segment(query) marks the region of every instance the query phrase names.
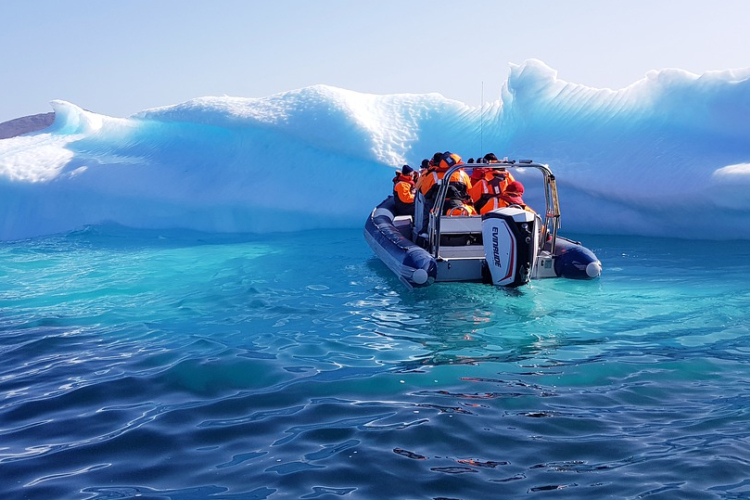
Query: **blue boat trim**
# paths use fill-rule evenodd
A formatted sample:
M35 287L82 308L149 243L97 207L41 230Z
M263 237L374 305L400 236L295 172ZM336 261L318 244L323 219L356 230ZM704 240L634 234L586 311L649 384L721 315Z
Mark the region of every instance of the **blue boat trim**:
M429 286L434 282L437 276L437 264L434 257L427 251L404 236L394 225L395 213L395 204L391 195L373 211L366 221L364 233L367 242L389 269L407 286L411 288L417 288Z

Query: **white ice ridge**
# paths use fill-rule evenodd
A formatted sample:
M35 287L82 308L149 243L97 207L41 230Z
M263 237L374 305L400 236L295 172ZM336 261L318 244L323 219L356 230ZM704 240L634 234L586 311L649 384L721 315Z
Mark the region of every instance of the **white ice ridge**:
M501 157L533 159L550 165L558 178L565 232L701 237L709 239L750 238L750 68L699 74L673 69L649 72L644 78L621 90L599 89L560 80L555 71L536 59L512 66L499 100L475 107L434 94L372 95L321 85L281 93L264 98L202 97L172 106L147 110L126 118L113 118L87 111L65 101L53 101L55 124L39 132L0 141L0 239L7 240L58 232L107 221L142 228L180 227L211 231L287 231L325 227L360 227L369 210L391 192L393 170L406 163L416 166L437 151L454 151L466 159L492 151Z

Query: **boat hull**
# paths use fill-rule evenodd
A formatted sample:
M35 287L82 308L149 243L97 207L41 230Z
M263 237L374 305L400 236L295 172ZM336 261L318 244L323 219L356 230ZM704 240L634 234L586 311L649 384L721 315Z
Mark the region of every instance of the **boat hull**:
M406 237L395 225L396 213L395 204L392 197L387 197L372 213L366 222L364 230L365 240L380 259L399 279L402 283L411 288L419 288L431 285L437 279L437 264L435 258L427 251Z
M442 246L438 258L410 239L413 225L410 217L398 217L394 199L390 196L376 207L366 221L364 231L365 240L384 264L409 288L421 288L429 286L435 282L482 282L504 286L519 286L528 283L529 279L562 278L581 280L589 280L599 277L602 270L601 263L592 251L577 242L558 235L555 239L554 250L551 241L547 241L538 252L534 251L538 240L534 236L539 233L534 230L529 234L515 234L514 245L504 245L512 248L518 247L519 251L512 254L518 262L509 258L500 266L507 274L495 275L491 265L496 261L492 237L500 232L493 233L491 224L501 218L510 221L509 213L514 213L513 209L500 209L498 213L482 216L482 230L489 230L483 239L491 242L488 248L477 245ZM487 261L487 251L493 260Z
M558 236L555 244L554 261L554 269L557 276L569 279L586 280L597 278L601 275L602 268L600 262L593 252L579 243L563 237Z

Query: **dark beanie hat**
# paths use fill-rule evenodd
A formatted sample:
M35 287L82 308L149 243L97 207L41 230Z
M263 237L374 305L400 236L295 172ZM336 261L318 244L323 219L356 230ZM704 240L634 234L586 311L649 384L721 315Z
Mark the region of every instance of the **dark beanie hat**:
M401 171L403 175L409 175L414 171L413 168L408 165L403 165Z

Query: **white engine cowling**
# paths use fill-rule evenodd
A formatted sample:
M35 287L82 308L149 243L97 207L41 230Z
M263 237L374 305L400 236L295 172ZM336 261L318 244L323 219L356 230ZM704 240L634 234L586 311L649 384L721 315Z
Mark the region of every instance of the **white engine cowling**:
M538 229L536 225L537 219L534 213L516 207L508 207L489 212L482 216L482 230L486 261L492 284L500 286L518 286L528 283L538 250Z

